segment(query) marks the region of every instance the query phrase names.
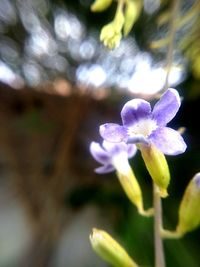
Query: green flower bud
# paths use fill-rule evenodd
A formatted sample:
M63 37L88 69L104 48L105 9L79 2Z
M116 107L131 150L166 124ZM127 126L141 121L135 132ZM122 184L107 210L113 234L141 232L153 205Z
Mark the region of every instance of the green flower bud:
M111 5L112 1L113 0L95 0L95 1L91 6L91 10L94 12L100 12L105 10Z
M170 175L168 165L165 157L164 154L153 145L145 146L147 145L142 145L138 148L140 148L143 159L145 163L146 167L154 182L158 187L159 191L161 197L167 197L168 193L167 192L167 188L169 184L170 180Z
M200 225L200 207L199 209L200 201L200 173L197 173L189 183L186 189L181 202L179 210L179 222L177 228L177 232L183 235L187 232L194 230L196 228Z
M96 253L106 261L112 265L116 267L138 267L138 265L134 262L121 245L114 240L109 234L102 230L94 229L93 230L93 231L91 235L90 234L90 239L92 246Z
M127 36L131 30L133 26L140 14L142 6L142 1L140 0L130 0L126 3L125 12L124 17L125 15L124 29L123 27L124 36Z

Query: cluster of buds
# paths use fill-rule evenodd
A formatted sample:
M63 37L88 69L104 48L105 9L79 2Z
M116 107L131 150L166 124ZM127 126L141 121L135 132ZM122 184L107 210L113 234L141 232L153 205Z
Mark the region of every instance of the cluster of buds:
M110 49L112 49L116 48L119 44L122 37L122 35L127 36L131 30L134 24L138 18L140 14L142 6L142 0L118 0L118 3L116 13L114 19L108 24L103 27L101 31L100 38L100 39L104 44L106 46ZM94 12L101 12L105 10L112 4L113 0L97 0L92 4L91 9Z

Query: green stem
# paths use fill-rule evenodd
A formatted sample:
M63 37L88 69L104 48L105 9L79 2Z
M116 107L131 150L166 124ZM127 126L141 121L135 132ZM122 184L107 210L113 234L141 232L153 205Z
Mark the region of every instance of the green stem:
M184 234L180 232L176 230L177 231L172 231L164 229L161 229L161 234L162 238L178 239L180 239L183 235Z
M162 227L162 210L161 199L158 190L157 186L154 183L153 187L153 191L154 207L154 236L155 254L155 267L165 267L165 260L163 246L163 242L160 234L160 230Z

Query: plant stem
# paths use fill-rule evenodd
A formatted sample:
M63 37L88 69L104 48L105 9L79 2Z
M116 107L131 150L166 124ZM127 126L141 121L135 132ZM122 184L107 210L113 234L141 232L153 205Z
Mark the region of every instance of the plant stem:
M163 242L161 237L160 230L162 226L162 209L161 200L160 196L158 192L157 186L154 183L153 188L153 192L154 210L154 237L155 255L155 267L165 267L165 262L163 246Z
M168 37L169 39L169 44L166 59L166 76L164 90L162 91L166 91L169 86L169 78L170 72L173 62L173 57L175 41L175 36L177 28L177 24L176 21L177 17L179 14L179 10L180 0L173 0L172 2L171 9L170 28Z
M162 238L163 238L178 239L182 237L184 234L176 230L174 231L167 230L165 229L161 229L161 234Z

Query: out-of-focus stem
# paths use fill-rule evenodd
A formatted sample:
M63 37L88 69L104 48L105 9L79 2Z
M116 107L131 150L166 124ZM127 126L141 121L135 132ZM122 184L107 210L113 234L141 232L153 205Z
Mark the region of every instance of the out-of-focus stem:
M169 77L171 68L173 61L173 54L174 50L175 36L177 28L177 24L176 21L179 11L180 0L174 0L172 1L171 12L171 17L170 22L171 20L169 34L168 36L169 40L169 44L168 49L166 61L166 71L167 71L165 83L164 90L162 91L166 91L169 86Z
M155 257L155 267L165 267L165 260L163 246L163 242L161 237L160 230L162 227L162 208L161 199L158 190L157 186L154 183L153 187L153 191L154 207L154 239Z
M172 231L164 229L161 229L161 234L162 238L176 239L180 239L183 235L184 234L180 232L176 230L177 231Z

